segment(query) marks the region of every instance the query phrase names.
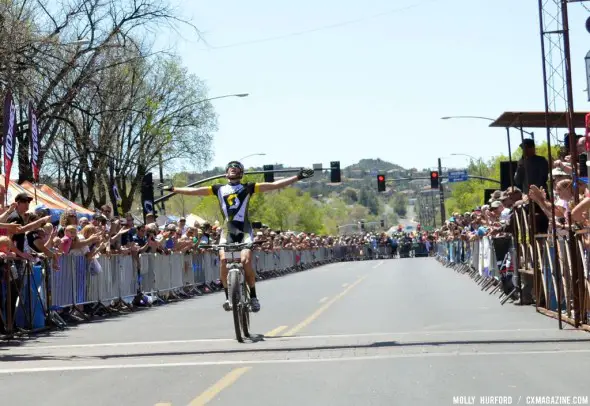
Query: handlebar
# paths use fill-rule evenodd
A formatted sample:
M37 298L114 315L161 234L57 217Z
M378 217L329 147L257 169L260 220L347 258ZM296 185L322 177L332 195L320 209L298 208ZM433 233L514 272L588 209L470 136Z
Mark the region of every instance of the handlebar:
M222 250L230 252L240 251L244 249L251 249L255 245L261 243L257 242L251 242L249 243L242 243L220 244L206 244L198 245L198 249L203 249Z

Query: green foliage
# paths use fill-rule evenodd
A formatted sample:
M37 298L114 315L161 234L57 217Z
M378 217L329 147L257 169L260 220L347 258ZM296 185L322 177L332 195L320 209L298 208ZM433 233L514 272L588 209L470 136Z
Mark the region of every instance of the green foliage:
M313 182L299 183L292 187L267 193L255 193L250 200L249 215L251 221L259 221L274 229L334 234L338 234L338 226L357 223L362 220L366 222L378 222L383 218L387 225L397 224L398 217L394 208L395 195L382 193L377 193L373 177L354 182L346 181L338 185L329 185L329 176L318 173ZM169 211L187 215L193 213L211 222L218 221L223 224L223 219L216 197L175 196L166 204ZM371 169L384 167L391 168L400 168L396 165L378 160L361 160L360 165ZM180 173L172 179L175 186L183 186L197 180L186 173ZM263 182L263 175L246 175L242 182ZM405 214L407 200L406 196L400 196L397 211ZM221 172L217 169L199 176L205 178ZM227 183L225 177L209 183Z
M357 191L355 189L348 187L343 191L342 196L342 197L347 204L354 204L358 202L359 198Z
M395 213L399 215L400 216L405 216L406 214L408 202L407 196L404 194L397 194L394 199L394 201L393 205Z
M358 200L359 204L367 208L370 215L377 215L379 212L379 205L377 197L377 193L372 189L366 188L368 187L363 187L360 192Z

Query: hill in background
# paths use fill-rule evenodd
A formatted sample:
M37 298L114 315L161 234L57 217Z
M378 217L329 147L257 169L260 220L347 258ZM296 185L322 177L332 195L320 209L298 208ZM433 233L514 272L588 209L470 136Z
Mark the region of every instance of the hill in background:
M371 171L375 170L380 171L400 170L402 171L406 169L396 164L385 161L378 158L376 159L362 159L357 163L351 165L343 169L354 171L354 170Z

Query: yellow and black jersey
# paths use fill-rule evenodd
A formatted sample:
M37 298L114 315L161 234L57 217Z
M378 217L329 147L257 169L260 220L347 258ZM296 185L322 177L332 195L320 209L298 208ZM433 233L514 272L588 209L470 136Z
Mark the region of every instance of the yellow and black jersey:
M257 183L249 182L245 183L233 184L229 183L224 185L217 184L210 187L211 194L216 196L219 202L221 210L228 225L234 227L243 232L251 229L248 218L248 206L251 195L258 191Z

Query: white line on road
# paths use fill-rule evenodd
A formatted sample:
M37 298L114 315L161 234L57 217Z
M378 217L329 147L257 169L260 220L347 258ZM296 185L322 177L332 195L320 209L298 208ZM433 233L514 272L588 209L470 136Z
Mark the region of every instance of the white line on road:
M329 299L329 297L322 297L324 298L320 299L319 303L323 303Z
M545 328L543 329L508 329L486 330L431 330L427 330L404 332L379 332L369 333L347 334L311 335L284 337L278 338L275 340L291 340L314 339L337 338L369 337L374 336L424 335L454 334L500 333L515 333L528 332L557 331L553 328ZM80 344L45 346L37 346L33 345L29 346L7 347L11 350L23 350L27 351L36 350L77 348L91 348L106 347L129 346L154 345L184 344L199 343L222 342L235 342L234 338L210 338L206 339L173 340L161 341L126 342L106 343ZM564 330L579 333L579 331L573 330Z
M455 357L507 356L530 355L552 355L575 354L590 354L590 349L570 350L558 350L516 351L480 352L441 352L425 353L403 354L405 353L368 356L329 358L316 358L261 360L209 361L180 362L174 363L104 364L106 365L61 366L28 368L0 369L0 375L23 373L56 372L94 370L153 368L203 366L236 365L277 364L330 362L361 361L408 358Z
M367 333L345 334L317 335L292 336L288 337L283 336L282 339L290 340L307 339L345 338L381 336L417 335L422 335L471 334L483 333L487 334L492 333L512 333L529 332L556 331L555 328L544 328L542 329L508 329L486 330L427 330L403 332L381 332ZM579 333L580 331L571 329L573 330L564 330Z
M371 268L375 269L384 263L384 261L380 261L380 262Z

